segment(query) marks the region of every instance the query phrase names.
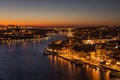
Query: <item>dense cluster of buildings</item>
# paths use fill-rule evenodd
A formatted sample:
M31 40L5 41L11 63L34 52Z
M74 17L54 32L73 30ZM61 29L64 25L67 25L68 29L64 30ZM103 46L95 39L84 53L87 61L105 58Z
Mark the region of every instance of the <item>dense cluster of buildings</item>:
M120 70L120 27L86 27L82 28L75 28L70 31L72 32L69 32L71 36L69 36L66 40L62 41L57 41L52 43L47 47L51 48L56 51L62 54L69 54L74 55L80 58L84 58L85 61L89 61L95 64L104 65L106 67L114 68L115 69Z
M73 39L74 39L76 44L75 45L75 46L80 47L81 47L81 46L85 48L81 50L87 49L87 47L93 48L92 50L94 51L98 49L105 49L107 51L112 51L109 53L105 53L105 55L109 55L109 56L114 58L118 60L120 60L119 57L120 59L120 49L119 51L120 47L120 27L91 27L87 28L79 28L75 30L74 31L74 35ZM114 56L117 54L117 57ZM88 49L87 51L89 51Z
M48 33L52 33L54 31L52 29L46 28L44 28L40 27L42 28L38 27L33 27L19 26L20 25L16 26L10 25L12 26L0 26L0 40L11 40L24 39L39 38L47 36Z
M0 25L0 40L9 40L20 39L24 39L39 38L44 37L48 35L49 35L53 34L51 35L58 34L67 34L69 30L69 28L65 28L55 27L44 27L40 26L42 27L34 26L26 26L14 25L10 25L6 26Z

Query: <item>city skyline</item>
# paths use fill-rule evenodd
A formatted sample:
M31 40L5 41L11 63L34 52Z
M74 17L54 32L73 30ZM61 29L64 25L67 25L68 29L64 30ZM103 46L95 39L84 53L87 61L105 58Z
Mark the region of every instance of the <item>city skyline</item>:
M12 24L17 25L15 24L24 25L64 25L62 24L71 25L84 25L82 26L88 25L92 26L97 25L120 25L120 6L120 1L118 0L98 0L76 0L40 0L1 0L0 3L0 11L1 11L0 15L1 19L0 24L7 25Z

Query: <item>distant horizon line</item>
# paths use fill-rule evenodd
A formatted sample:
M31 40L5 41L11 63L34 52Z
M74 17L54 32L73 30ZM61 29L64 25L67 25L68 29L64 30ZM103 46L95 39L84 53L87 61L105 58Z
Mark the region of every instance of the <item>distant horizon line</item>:
M63 27L61 26L65 27L69 27L67 26L72 27L101 27L101 26L105 27L106 26L111 27L120 26L120 25L98 25L100 24L96 25L86 25L72 24L63 24L53 25L55 24L51 25L39 25L35 24L37 25L25 24L0 24L0 26L19 26L17 27L22 26L36 27Z

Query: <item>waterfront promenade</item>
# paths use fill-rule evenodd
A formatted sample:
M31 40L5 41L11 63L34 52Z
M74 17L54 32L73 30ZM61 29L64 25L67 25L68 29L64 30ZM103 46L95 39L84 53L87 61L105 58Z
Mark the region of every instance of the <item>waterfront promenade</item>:
M89 60L87 58L79 57L79 56L75 55L75 53L74 54L69 54L69 51L68 52L64 53L64 51L58 51L58 52L56 51L55 53L57 54L54 54L54 52L52 52L53 53L53 55L59 56L57 56L69 61L78 65L85 64L92 66L92 67L104 68L104 69L108 69L108 70L114 70L114 71L120 72L120 67L115 65L106 65L104 64L104 65L103 64L100 64L100 62L96 60L94 61L93 60ZM54 50L53 50L54 51ZM57 53L56 52L57 52Z

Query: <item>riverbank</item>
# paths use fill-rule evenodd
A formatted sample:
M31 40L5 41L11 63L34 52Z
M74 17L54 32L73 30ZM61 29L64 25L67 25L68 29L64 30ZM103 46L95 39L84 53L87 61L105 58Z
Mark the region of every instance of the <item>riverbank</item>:
M17 39L5 40L0 41L1 44L11 44L14 43L12 44L16 43L27 42L32 42L30 41L36 42L40 42L42 40L47 40L51 37L49 36L46 37L38 38L25 39Z
M84 64L86 64L94 68L98 68L96 67L101 68L113 71L120 72L120 68L119 67L109 66L98 63L99 62L96 63L92 61L86 59L82 57L79 57L73 54L65 54L58 52L53 52L55 51L52 52L48 51L52 54L48 54L51 55L58 56L59 57L71 62L71 63L75 63L76 65L80 65L80 66Z
M70 61L70 62L75 64L81 66L85 64L90 66L94 68L98 67L100 68L102 67L97 64L94 64L90 62L86 61L85 60L84 58L80 58L74 55L60 54L51 54L57 56L66 60Z
M76 60L72 62L74 63L77 64L75 63L80 64L86 64L92 66L90 67L94 67L103 68L109 70L120 72L120 67L119 69L116 67L103 65L102 64L94 63L90 61L83 59L85 58L80 58L74 55L70 55L72 56L63 54L60 54L56 55L64 59L68 59L69 61ZM80 63L77 62L80 61Z
M74 65L82 66L84 62L81 60L73 58L62 56L63 55L54 54L54 55L64 59L65 60L66 60L70 62L76 64Z

